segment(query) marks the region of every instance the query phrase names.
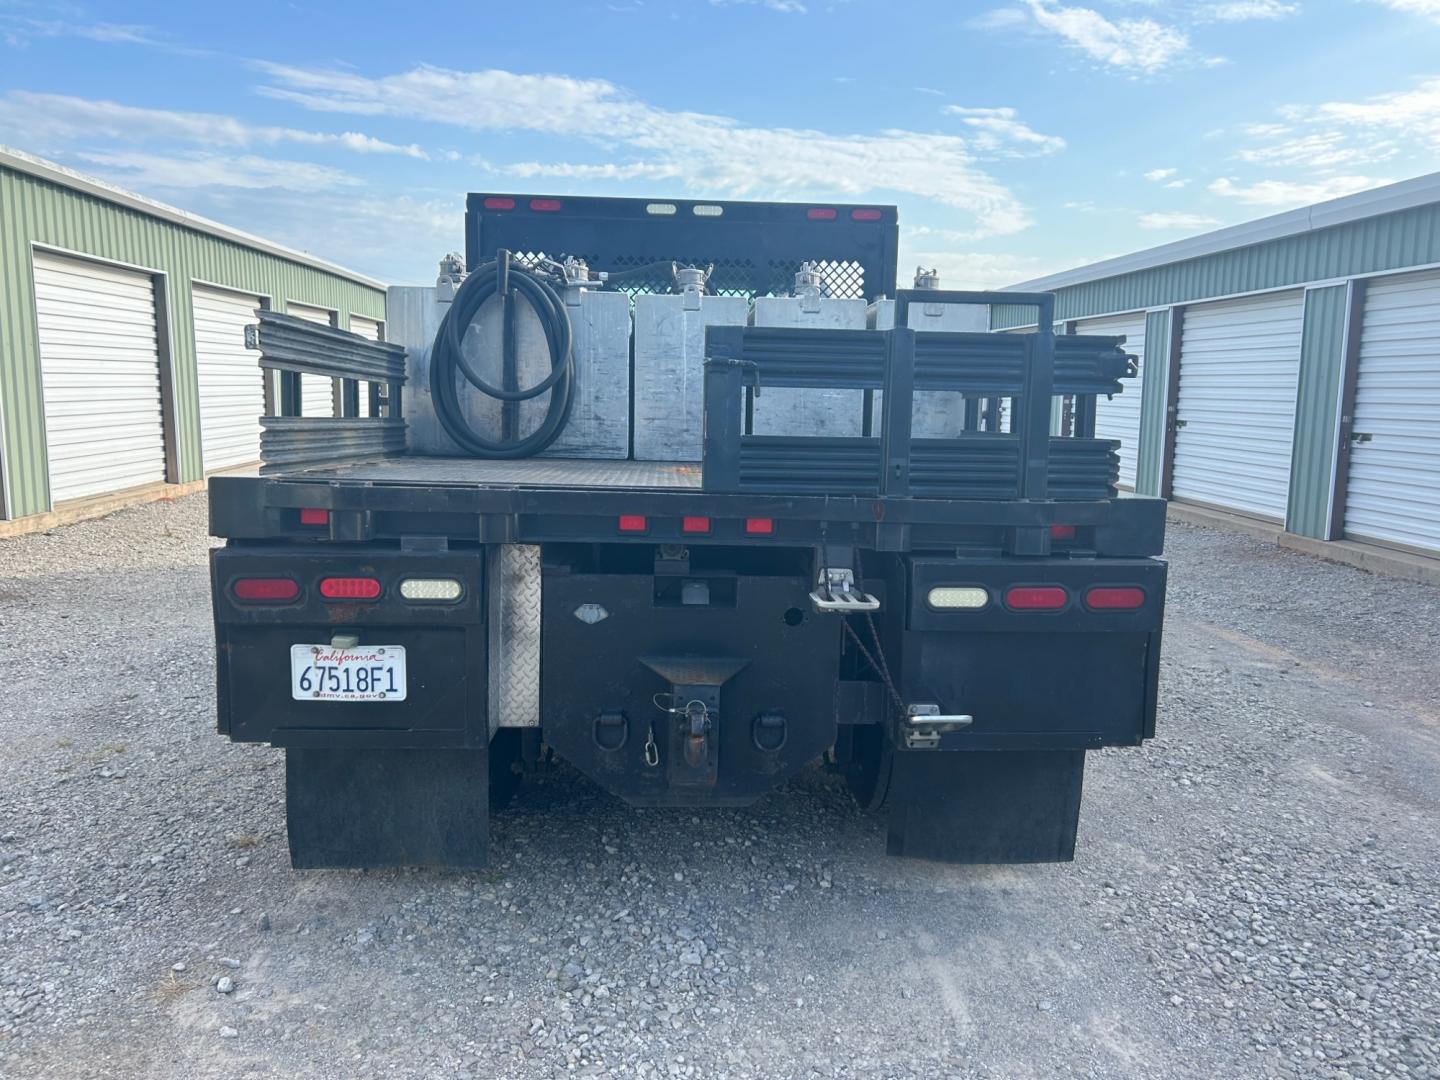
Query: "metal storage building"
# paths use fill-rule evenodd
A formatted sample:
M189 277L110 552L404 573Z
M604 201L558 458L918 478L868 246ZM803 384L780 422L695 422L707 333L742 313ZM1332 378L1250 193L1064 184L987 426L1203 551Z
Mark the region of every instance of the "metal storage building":
M207 473L254 464L259 459L259 417L276 401L242 335L259 307L285 311L374 337L383 336L386 297L383 284L318 259L136 195L18 151L0 147L0 532L40 524L87 510L194 487ZM342 394L328 384L300 388L300 405L306 415L337 415ZM4 520L32 519L5 529Z
M1057 332L1124 334L1142 362L1140 379L1097 410L1097 433L1122 440L1122 481L1135 490L1282 525L1287 532L1319 540L1350 539L1440 557L1440 175L1436 173L1015 285L1016 289L1057 292ZM1024 330L1025 309L1001 308L994 315L995 329Z

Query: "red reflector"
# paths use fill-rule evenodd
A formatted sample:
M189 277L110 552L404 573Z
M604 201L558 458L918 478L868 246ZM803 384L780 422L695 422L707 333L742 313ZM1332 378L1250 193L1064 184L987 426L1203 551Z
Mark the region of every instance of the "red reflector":
M561 208L561 201L556 199L531 199L529 205L531 210L537 212L558 212Z
M712 526L709 517L697 516L687 516L682 519L682 533L709 533Z
M833 208L811 208L807 210L807 218L810 220L834 220L837 216L837 211Z
M300 524L306 526L329 526L329 511L316 508L305 508L300 510Z
M1068 600L1068 594L1064 588L1056 586L1011 587L1005 594L1005 602L1010 608L1020 610L1057 610L1064 607Z
M774 533L774 520L767 518L747 518L745 525L745 533L752 535L770 535Z
M516 201L512 198L498 197L486 197L483 202L484 209L495 210L514 210Z
M1061 540L1067 540L1074 539L1076 535L1076 527L1072 525L1053 525L1049 528L1052 539Z
M286 602L296 599L299 594L299 586L294 580L287 578L246 578L236 580L232 586L233 594L237 600L249 602Z
M647 532L648 525L647 518L642 515L621 515L618 519L618 527L620 532Z
M321 595L329 599L367 600L378 598L381 592L380 582L376 579L364 577L335 577L322 579L319 588Z
M882 211L878 209L865 208L852 210L851 215L852 219L858 221L877 221L882 219Z
M1144 605L1145 595L1142 589L1135 587L1094 587L1086 591L1085 598L1086 605L1091 608L1101 610L1134 610Z

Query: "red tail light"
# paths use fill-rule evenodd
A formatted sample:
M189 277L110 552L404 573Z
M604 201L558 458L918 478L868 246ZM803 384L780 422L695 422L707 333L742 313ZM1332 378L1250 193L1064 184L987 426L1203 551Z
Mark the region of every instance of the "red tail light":
M1065 607L1068 601L1068 594L1064 588L1057 586L1024 586L1009 588L1005 594L1006 605L1015 610L1057 610Z
M305 508L300 510L299 518L301 526L328 526L330 517L328 510L313 508Z
M1091 587L1085 594L1085 602L1088 607L1098 610L1132 610L1140 608L1145 603L1145 592L1137 587L1110 587Z
M648 530L648 522L646 517L642 515L620 515L618 519L618 528L620 532L643 533Z
M295 600L299 595L299 587L297 582L289 578L243 578L232 582L232 594L238 601L254 603L282 603Z
M870 208L860 208L851 211L852 220L859 221L877 221L881 220L883 215L881 210Z
M690 534L705 534L711 531L711 522L708 517L698 516L687 516L682 519L682 532Z
M560 200L554 199L531 199L529 205L531 210L537 212L557 212L561 210L562 204Z
M833 208L811 208L807 210L807 218L810 220L835 220L837 216L837 211Z
M321 595L328 599L347 600L370 600L378 598L381 592L381 585L377 579L365 577L333 577L321 579L319 588Z
M1050 528L1050 534L1053 540L1070 540L1075 538L1076 534L1076 527L1073 525L1052 525Z
M502 210L506 211L513 210L516 204L514 198L498 197L486 197L483 202L484 208L490 210Z
M772 535L775 530L773 518L747 518L745 524L745 532L750 535Z

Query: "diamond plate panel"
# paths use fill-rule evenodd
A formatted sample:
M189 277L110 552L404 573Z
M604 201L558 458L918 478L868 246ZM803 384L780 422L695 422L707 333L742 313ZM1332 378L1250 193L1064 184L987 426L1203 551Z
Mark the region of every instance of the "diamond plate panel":
M499 727L539 727L541 597L540 548L536 545L503 545L496 549L488 565L490 643L489 720L492 736Z

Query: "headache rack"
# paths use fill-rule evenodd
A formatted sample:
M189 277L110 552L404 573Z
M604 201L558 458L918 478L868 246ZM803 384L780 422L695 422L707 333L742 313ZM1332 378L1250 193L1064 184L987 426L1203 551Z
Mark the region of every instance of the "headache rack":
M588 197L475 192L468 196L466 218L466 264L473 267L505 250L522 266L569 256L583 260L593 270L612 274L614 286L633 295L642 292L670 293L674 283L671 264L712 268L707 287L714 294L752 297L789 294L802 262L813 262L826 281L831 297L868 299L895 293L899 218L895 206Z

